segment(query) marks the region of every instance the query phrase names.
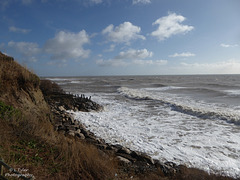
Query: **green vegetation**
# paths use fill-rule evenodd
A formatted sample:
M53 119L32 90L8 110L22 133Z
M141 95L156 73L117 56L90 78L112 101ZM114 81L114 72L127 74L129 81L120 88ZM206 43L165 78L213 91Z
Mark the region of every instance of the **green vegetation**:
M0 101L0 119L5 119L9 121L9 120L14 119L19 119L21 115L21 112L20 111L15 109L14 107L10 105L6 105L4 102Z

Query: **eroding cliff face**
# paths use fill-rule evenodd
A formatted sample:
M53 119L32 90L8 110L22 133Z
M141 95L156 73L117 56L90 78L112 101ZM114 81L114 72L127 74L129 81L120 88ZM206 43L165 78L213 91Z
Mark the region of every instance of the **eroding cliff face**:
M20 109L24 114L29 115L36 116L40 118L44 118L44 114L49 114L49 108L43 97L43 95L39 87L40 80L36 75L20 65L11 57L7 56L0 52L0 101L2 101L9 105L11 105L16 108Z

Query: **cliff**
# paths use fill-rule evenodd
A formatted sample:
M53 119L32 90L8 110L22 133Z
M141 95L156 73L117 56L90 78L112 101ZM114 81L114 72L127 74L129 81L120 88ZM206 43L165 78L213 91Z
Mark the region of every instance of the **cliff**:
M29 71L25 68L18 64L13 58L0 53L0 100L5 102L6 104L11 105L19 109L26 115L30 115L35 116L42 119L45 114L49 112L49 108L44 100L43 95L39 87L40 79L33 73ZM43 116L43 112L45 112Z
M81 142L77 139L58 132L54 129L54 122L63 117L57 116L51 112L51 104L44 99L49 100L46 92L45 99L40 88L40 80L38 76L31 72L26 68L20 65L12 58L0 52L0 160L2 160L10 166L29 176L39 179L104 179L107 177L113 177L116 170L113 170L115 166L113 161L101 155L96 148L89 144ZM6 178L15 176L4 169L3 174Z

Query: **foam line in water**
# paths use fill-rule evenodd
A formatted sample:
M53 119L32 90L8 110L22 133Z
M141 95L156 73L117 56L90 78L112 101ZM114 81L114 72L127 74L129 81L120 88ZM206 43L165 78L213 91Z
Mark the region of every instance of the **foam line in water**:
M240 125L240 116L239 112L236 112L230 109L215 108L211 105L201 102L191 101L189 98L187 103L185 102L186 100L175 97L172 94L170 95L166 93L163 94L158 92L157 95L155 92L155 94L150 92L145 89L134 89L123 87L122 87L118 89L118 92L126 97L134 99L145 100L154 100L166 105L168 105L172 110L176 111L190 115L205 119L215 119L224 120L228 122ZM171 98L167 97L171 96Z

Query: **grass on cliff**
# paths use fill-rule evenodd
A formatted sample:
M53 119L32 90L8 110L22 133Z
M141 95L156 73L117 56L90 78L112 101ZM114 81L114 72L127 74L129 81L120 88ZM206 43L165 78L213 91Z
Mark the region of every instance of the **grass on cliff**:
M31 72L26 68L22 66L15 61L11 60L5 60L0 62L0 90L2 90L1 92L3 92L3 88L4 86L4 89L18 88L22 88L24 89L28 87L33 85L36 88L39 84L40 80L38 77L38 76Z
M15 169L24 169L28 172L22 172L31 174L37 179L108 179L114 176L116 169L115 162L110 158L105 157L93 146L80 141L74 138L70 138L55 131L51 122L53 117L47 104L44 102L35 103L33 93L39 91L39 85L40 81L37 76L20 65L11 58L0 53L0 159L1 159ZM38 109L39 105L46 106L46 108ZM27 102L27 106L22 106L21 102ZM4 173L8 172L5 169Z

